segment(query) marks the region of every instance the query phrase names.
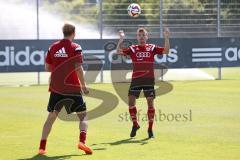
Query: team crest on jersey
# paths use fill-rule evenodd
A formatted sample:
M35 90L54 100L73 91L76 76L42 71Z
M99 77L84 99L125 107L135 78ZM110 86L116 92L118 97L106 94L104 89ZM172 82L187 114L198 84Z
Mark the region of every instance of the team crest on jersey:
M150 47L147 47L146 50L147 51L149 52L151 49Z

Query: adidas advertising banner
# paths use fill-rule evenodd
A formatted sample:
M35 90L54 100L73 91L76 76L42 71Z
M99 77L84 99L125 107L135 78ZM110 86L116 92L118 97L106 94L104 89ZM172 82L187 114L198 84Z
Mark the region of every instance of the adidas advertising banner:
M240 66L240 38L188 38L182 39L170 39L171 47L169 55L155 56L156 68L168 67L169 68L190 68L213 67L229 67ZM44 71L44 65L45 55L49 46L57 40L0 40L0 72L29 72ZM84 69L98 70L102 68L102 67L107 70L114 69L118 70L125 69L132 69L131 60L127 57L116 55L116 46L118 40L114 39L111 40L106 39L102 40L75 40L75 42L80 44L83 50L84 58ZM148 42L158 45L163 46L163 39L152 39ZM136 44L136 40L127 40L123 43L126 47L132 44ZM64 49L57 54L61 55L65 54ZM138 56L146 56L149 55L145 52ZM58 57L62 59L62 56Z

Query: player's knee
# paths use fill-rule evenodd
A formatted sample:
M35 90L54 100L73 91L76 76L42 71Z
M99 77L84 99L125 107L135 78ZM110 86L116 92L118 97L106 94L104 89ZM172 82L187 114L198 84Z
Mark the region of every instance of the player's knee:
M58 115L58 112L51 112L50 114L49 112L48 119L46 120L51 121L55 121Z
M135 102L133 101L129 101L129 106L135 106Z
M84 110L84 112L80 112L76 114L78 115L80 121L83 122L83 121L87 121L87 114Z
M78 114L78 115L80 122L80 128L82 129L87 127L88 125L87 119L87 115L86 112L82 112Z
M129 106L135 106L136 102L136 98L133 96L129 96Z
M154 98L152 97L148 97L147 100L148 107L150 107L154 108L153 101L154 103Z
M57 118L48 118L45 122L45 124L43 125L48 126L52 126L56 119Z

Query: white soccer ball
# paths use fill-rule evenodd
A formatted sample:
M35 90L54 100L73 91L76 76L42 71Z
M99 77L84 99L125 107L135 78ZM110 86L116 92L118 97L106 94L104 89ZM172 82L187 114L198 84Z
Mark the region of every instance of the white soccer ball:
M129 5L127 11L128 9L128 14L132 17L138 17L141 13L141 8L138 4L134 3L133 3Z

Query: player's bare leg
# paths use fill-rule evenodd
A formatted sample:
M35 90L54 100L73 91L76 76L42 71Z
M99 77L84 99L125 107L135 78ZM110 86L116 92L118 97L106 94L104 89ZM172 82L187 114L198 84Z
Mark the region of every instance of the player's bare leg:
M87 121L87 115L86 111L81 112L77 113L78 116L80 121L79 124L80 135L79 136L79 141L78 148L82 150L87 154L92 154L92 149L90 148L85 144L87 131L88 126Z
M149 122L148 130L148 134L149 138L154 138L152 127L153 127L154 118L155 114L154 101L154 97L147 97L146 100L147 98L148 110L147 114L148 116L148 124Z
M57 117L58 113L59 112L53 111L55 112L50 112L48 115L47 119L44 124L42 132L42 135L39 148L39 154L45 154L46 152L46 147L47 139L51 131L53 123L54 123Z
M129 95L129 111L133 124L132 129L130 135L130 137L135 137L136 135L137 130L140 128L140 127L137 120L137 109L135 105L136 105L136 97L132 95Z

